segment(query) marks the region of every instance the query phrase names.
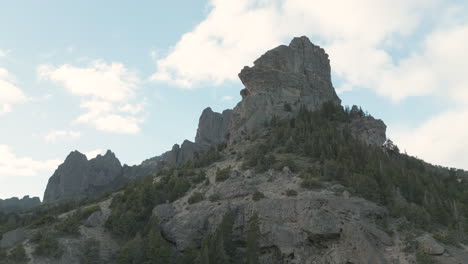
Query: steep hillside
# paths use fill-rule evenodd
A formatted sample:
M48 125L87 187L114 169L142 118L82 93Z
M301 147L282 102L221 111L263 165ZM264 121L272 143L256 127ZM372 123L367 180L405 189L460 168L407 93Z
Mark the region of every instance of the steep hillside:
M49 203L32 212L12 215L16 223L9 223L7 217L0 223L3 227L0 254L0 263L194 263L202 264L236 263L344 263L468 263L468 184L466 172L434 166L400 152L395 144L386 138L384 122L366 114L360 107L343 107L331 83L328 55L305 37L293 39L289 46L280 46L264 54L250 67L244 68L239 75L245 87L241 92L242 100L234 109L215 114L209 107L202 112L195 142L186 141L160 156L149 159L134 167L122 166L111 153L89 161L78 153L72 153L49 181L47 194ZM104 192L121 186L112 184L117 178L125 178L128 183L113 192ZM89 195L95 198L58 203L56 202Z

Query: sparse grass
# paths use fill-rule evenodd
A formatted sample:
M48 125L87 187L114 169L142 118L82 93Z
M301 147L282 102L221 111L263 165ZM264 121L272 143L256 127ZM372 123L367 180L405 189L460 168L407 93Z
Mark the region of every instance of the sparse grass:
M211 195L210 194L209 199L212 203L213 202L219 201L221 197L220 196L218 193L215 193Z
M188 202L190 204L194 204L202 201L206 198L204 198L204 194L203 194L199 192L195 192L189 197Z
M40 256L58 258L62 256L63 252L63 251L59 246L58 240L54 237L52 233L47 233L39 232L35 234L31 240L32 242L36 243L36 246L34 252L35 255Z
M451 245L459 247L460 246L455 236L452 232L448 232L444 233L440 232L435 232L433 233L432 233L434 238L440 242L444 244Z
M257 191L254 192L252 196L252 199L255 201L257 201L263 198L265 198L265 195L261 192L257 190Z
M229 166L223 169L221 169L217 168L216 175L216 182L219 182L227 180L229 178L231 170L231 166Z
M302 180L300 185L301 185L302 188L311 189L316 189L322 187L322 185L320 181L318 179L314 178L306 178Z

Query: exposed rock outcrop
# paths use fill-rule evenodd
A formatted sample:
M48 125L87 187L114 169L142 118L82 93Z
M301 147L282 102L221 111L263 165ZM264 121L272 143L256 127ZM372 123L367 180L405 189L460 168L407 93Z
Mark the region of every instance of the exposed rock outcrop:
M44 202L47 203L70 199L74 199L88 196L92 196L112 188L118 182L122 175L122 166L119 161L111 151L107 151L105 155L99 155L95 158L88 161L85 155L77 151L73 151L68 155L63 164L61 164L49 180L44 195Z
M229 131L229 127L232 117L232 110L226 110L221 113L213 112L209 106L202 113L199 119L199 123L194 143L186 139L181 145L175 144L171 150L164 153L163 154L144 161L140 166L144 168L149 168L158 169L165 165L181 165L193 159L197 153L201 153L226 141Z
M430 235L429 234L425 234L417 238L417 241L419 245L419 249L423 252L430 255L441 255L445 252L445 248L439 243Z
M352 134L357 138L363 142L368 145L382 146L386 140L386 126L384 122L379 119L375 119L371 116L363 116L365 117L356 118L351 121L350 127Z
M230 127L230 141L236 141L244 134L253 132L274 116L282 118L292 116L302 107L311 110L316 110L326 102L341 103L332 85L330 67L328 56L323 49L311 43L307 37L294 38L288 46L282 45L269 51L255 61L253 67L244 67L238 76L246 88L241 91L242 99L233 110L233 115Z
M244 241L249 221L254 212L258 214L260 230L261 263L386 263L383 248L392 245L393 240L376 226L376 222L387 217L387 210L361 198L346 198L330 192L303 191L297 183L297 175L292 175L281 172L270 172L249 177L250 172L244 171L221 183L213 183L209 186L202 185L198 191L210 195L214 193L220 194L220 200L215 202L205 201L191 205L185 204L185 198L171 204L163 204L156 207L153 212L159 219L164 237L176 246L178 250L184 250L191 242L200 243L205 233L213 233L227 212L234 211L236 216L233 229L234 241ZM261 191L266 197L256 202L249 197L256 191ZM292 197L283 194L289 189L299 190L299 195ZM207 173L214 177L215 168Z
M0 242L0 248L4 249L5 248L11 248L17 245L25 240L28 236L28 235L27 231L23 228L17 228L19 229L12 230L3 234L3 235Z
M40 205L41 203L40 199L37 197L33 197L25 196L21 199L16 198L18 197L9 198L4 200L0 199L0 212L6 213L13 212L18 212L28 210L35 207Z
M226 141L228 133L228 131L232 116L232 110L226 110L221 113L217 113L212 111L211 107L207 107L202 113L200 117L197 132L195 139L195 143L205 147L215 146L222 143Z

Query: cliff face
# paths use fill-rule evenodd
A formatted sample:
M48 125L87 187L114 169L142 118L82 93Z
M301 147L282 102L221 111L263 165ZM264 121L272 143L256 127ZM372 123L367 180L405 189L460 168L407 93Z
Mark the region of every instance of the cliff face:
M121 176L122 170L122 166L119 161L110 150L103 156L99 155L95 158L88 161L85 155L77 151L73 151L68 155L63 164L61 164L49 180L45 191L44 198L44 203L54 202L62 200L72 199L95 195L111 188L113 183Z
M263 124L274 116L282 118L293 116L302 107L312 111L317 109L327 102L341 103L332 85L329 58L323 49L311 43L307 37L294 38L288 46L280 46L267 52L254 62L254 67L244 67L238 76L246 88L241 91L242 99L233 110L233 116L230 128L230 141L237 141L243 134L247 134L260 128Z

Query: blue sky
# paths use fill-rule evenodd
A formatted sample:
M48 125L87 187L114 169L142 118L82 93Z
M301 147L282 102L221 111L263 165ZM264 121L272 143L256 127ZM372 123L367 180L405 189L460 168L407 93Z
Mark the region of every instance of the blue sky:
M437 164L468 169L468 145L465 134L468 130L468 54L465 47L468 40L467 1L413 0L358 0L351 4L339 1L281 0L139 1L32 1L10 2L0 4L0 169L0 198L28 195L42 196L48 179L70 151L77 149L91 157L108 149L112 149L123 163L135 164L170 149L173 144L194 138L200 113L207 105L218 111L233 107L240 100L239 91L243 87L236 75L244 65L249 65L264 52L280 44L288 44L293 36L307 35L315 43L323 46L330 55L334 85L345 105L359 104L374 116L387 122L389 136L407 152Z

